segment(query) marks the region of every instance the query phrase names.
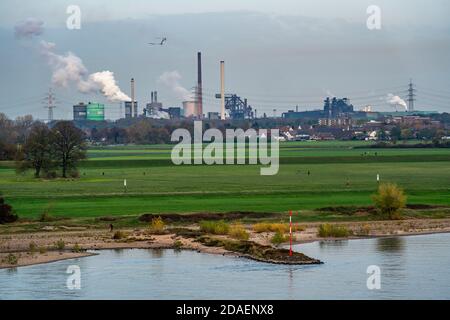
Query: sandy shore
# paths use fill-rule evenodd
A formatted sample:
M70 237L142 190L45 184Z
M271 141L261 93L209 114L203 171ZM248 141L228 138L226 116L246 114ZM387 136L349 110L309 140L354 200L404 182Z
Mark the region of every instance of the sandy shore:
M107 230L70 231L48 231L32 233L6 234L0 235L0 268L7 268L37 264L88 256L93 254L84 250L118 249L134 248L151 249L165 249L177 247L184 249L215 254L236 254L219 247L208 247L190 238L179 237L174 234L156 235L147 234L145 230L136 229L127 231L127 238L120 240L112 239L113 234ZM412 220L386 221L352 222L332 223L345 226L353 231L354 235L347 239L355 239L388 236L416 235L433 233L450 232L450 219L416 219ZM295 243L303 243L322 240L317 234L318 226L322 223L303 223L299 224L304 230L295 233ZM263 245L270 245L271 233L255 233L249 229L250 235L250 240ZM62 240L65 249L59 250L56 243ZM16 260L14 264L10 264L12 256Z
M174 242L179 240L182 249L215 254L233 254L219 247L207 247L190 239L179 237L173 234L159 235L145 235L142 231L128 230L129 235L127 239L121 240L113 240L110 231L103 231L63 232L50 232L28 233L9 235L0 235L0 268L6 268L24 266L82 257L93 255L85 250L120 249L164 249L175 248ZM9 264L8 257L12 253L17 259L17 263L13 265ZM64 250L57 250L55 243L62 240L65 244ZM35 249L30 251L30 243ZM76 246L78 252L73 251Z

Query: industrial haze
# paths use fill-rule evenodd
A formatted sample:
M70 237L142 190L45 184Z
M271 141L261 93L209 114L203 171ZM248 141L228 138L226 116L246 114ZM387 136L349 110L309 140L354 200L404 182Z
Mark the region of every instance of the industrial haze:
M247 97L260 114L264 112L271 114L275 106L280 113L299 105L301 110L322 108L324 96L331 95L340 97L367 96L390 92L377 89L405 86L411 77L419 87L443 89L449 86L450 54L449 28L439 19L425 27L420 23L413 27L400 19L397 23L385 23L381 31L369 31L365 25L366 13L363 8L360 19L353 11L347 20L341 11L333 18L329 12L322 18L277 15L261 12L226 12L152 15L145 19L140 16L125 18L115 17L107 21L89 21L83 24L81 30L71 31L66 29L64 24L46 23L46 16L35 17L43 20L46 28L41 38L57 43L60 54L71 51L82 59L88 70L112 70L121 89L130 96L130 78L136 79L136 99L142 105L151 101L150 92L158 91L159 100L167 107L182 107L182 102L169 87L158 81L163 73L176 71L180 75L179 84L188 90L197 85L197 51L203 53L203 113L220 111L220 100L214 97L220 90L219 61L226 60L226 90ZM11 117L30 113L39 118L46 118L46 110L31 98L45 95L50 85L51 71L39 55L30 49L30 45L14 38L14 26L3 23L0 34L3 49L0 53L0 90L2 111ZM81 101L93 101L111 105L99 95L82 95L72 88L65 89L55 88L55 92L60 101L55 111L55 118L72 119L72 106ZM446 105L419 95L415 106L422 110L446 111ZM151 47L146 44L161 35L168 36L167 45L159 47ZM116 119L119 115L119 106L115 104L105 112L107 118ZM365 100L363 104L380 104L378 110L392 110L387 103L380 103L378 97L375 101ZM443 12L448 11L448 3L438 2ZM61 14L65 18L65 6L61 5ZM353 102L358 109L364 105ZM392 18L393 12L386 12L387 16Z

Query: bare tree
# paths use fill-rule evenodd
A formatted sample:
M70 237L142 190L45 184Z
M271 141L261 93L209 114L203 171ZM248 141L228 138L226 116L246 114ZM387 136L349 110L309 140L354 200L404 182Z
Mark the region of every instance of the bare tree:
M62 169L62 177L66 178L69 169L76 169L77 162L86 157L86 146L83 131L74 126L73 122L67 121L60 121L53 127L51 137L51 144L54 155L57 162Z
M19 171L31 168L35 169L35 176L36 178L40 177L41 169L47 170L51 168L53 164L52 158L51 141L51 131L44 123L36 123L32 127L25 140L23 147L23 159L18 164L17 168Z

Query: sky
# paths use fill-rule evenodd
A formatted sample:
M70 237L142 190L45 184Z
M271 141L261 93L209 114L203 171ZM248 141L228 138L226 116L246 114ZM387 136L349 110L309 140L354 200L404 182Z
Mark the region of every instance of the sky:
M390 93L405 98L408 81L412 79L417 88L416 109L443 111L450 111L450 2L442 0L423 1L345 0L337 2L333 0L306 1L292 0L214 0L141 0L125 1L115 0L79 1L49 0L45 1L1 0L0 5L0 111L12 118L29 113L38 118L46 118L46 111L42 102L50 86L55 93L57 104L54 117L70 119L73 103L96 101L107 104L107 116L112 119L118 118L121 110L118 102L110 102L102 94L93 92L81 93L75 83L67 83L67 87L52 84L52 66L40 50L40 41L55 43L54 53L65 57L69 51L81 60L86 72L85 81L89 74L104 71L112 71L119 87L126 95L130 95L130 78L136 78L136 95L140 109L150 100L150 91L158 90L158 99L166 106L181 106L182 99L178 91L159 78L166 72L175 72L180 76L179 85L189 91L196 85L196 53L201 50L203 57L204 111L219 111L219 103L213 96L219 89L219 60L226 60L226 91L245 97L260 115L284 112L298 105L300 110L322 108L322 100L328 95L349 98L358 110L368 104L379 110L392 110L385 97ZM16 38L13 28L29 17L43 22L42 33L32 38ZM67 6L77 4L81 11L81 30L70 30L66 28ZM367 7L376 4L381 10L381 30L369 30L366 25ZM165 46L149 46L160 37L168 37Z

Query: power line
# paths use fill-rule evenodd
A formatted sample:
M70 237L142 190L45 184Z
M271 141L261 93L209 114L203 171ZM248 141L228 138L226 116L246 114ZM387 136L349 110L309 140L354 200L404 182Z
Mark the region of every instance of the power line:
M412 112L413 110L414 112L414 101L416 100L415 97L416 96L414 92L416 91L412 82L412 79L410 79L410 82L408 88L408 96L407 101L408 99L408 111Z
M52 88L49 88L48 94L47 95L43 102L46 103L46 107L48 110L48 121L52 121L53 119L53 110L56 106L55 96L53 92L52 93Z

